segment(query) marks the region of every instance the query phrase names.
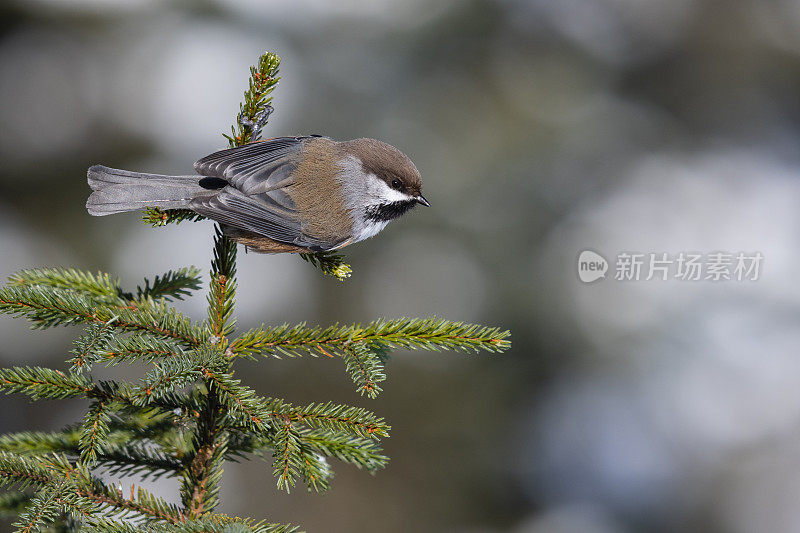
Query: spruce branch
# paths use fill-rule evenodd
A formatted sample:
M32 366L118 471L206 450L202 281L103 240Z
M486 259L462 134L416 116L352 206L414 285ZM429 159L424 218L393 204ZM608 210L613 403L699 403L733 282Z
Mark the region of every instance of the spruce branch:
M196 361L189 359L172 359L156 363L153 368L132 391L132 398L134 405L144 406L149 404L153 401L163 398L168 394L176 389L183 388L200 377L201 367Z
M153 227L161 227L171 223L178 224L184 221L196 222L207 218L187 209L172 209L166 210L156 207L147 207L142 214L142 218L143 222Z
M205 326L212 332L211 345L205 347L205 354L198 351L197 368L204 380L207 392L204 404L200 410L196 433L192 440L193 446L193 457L183 476L184 480L181 491L184 505L189 511L189 516L195 518L214 509L218 503L219 486L226 449L227 437L222 430L222 403L217 383L209 378L213 373L225 373L231 366L227 353L220 352L227 344L226 337L233 332L235 321L233 317L236 289L236 243L223 234L218 224L215 228L214 251L210 275L210 289L208 299L208 318Z
M94 361L110 366L115 366L120 364L137 362L150 363L162 359L179 359L184 357L186 352L182 346L173 340L167 340L156 338L146 333L136 333L125 336L118 336L112 340L108 346L95 354Z
M138 411L145 413L151 413L171 417L177 420L185 413L191 412L197 409L197 400L191 392L185 394L168 390L166 386L156 394L146 394L145 376L138 386L124 382L107 382L103 381L96 383L94 388L85 395L90 399L115 401L121 404L128 413Z
M194 518L212 510L218 505L220 484L223 471L222 467L227 450L225 435L217 431L216 419L201 422L196 439L194 448L196 451L192 459L183 471L183 481L181 489L184 507L188 509L190 518ZM210 427L210 431L205 429Z
M325 429L298 428L297 433L302 445L309 447L323 456L336 459L374 473L388 464L389 458L383 454L379 442L375 439L359 437L348 433L336 432ZM235 461L249 454L264 458L267 455L272 455L272 451L276 445L276 433L265 433L255 437L252 433L234 432L229 443L229 459Z
M100 272L95 274L74 269L56 268L24 269L10 276L7 287L39 286L67 290L85 295L95 300L103 300L110 303L122 303L126 300L134 299L133 295L122 290L118 279L111 279L108 274ZM144 286L137 286L137 299L154 298L181 299L200 287L199 270L194 267L186 267L174 271L170 271L160 276L156 276L152 282L146 279Z
M435 317L425 319L405 318L390 320L379 319L366 325L341 326L336 325L323 329L302 324L292 327L286 324L271 328L264 326L245 332L232 342L230 348L236 356L251 356L257 354L276 357L283 355L291 357L307 354L331 356L336 355L341 356L345 346L361 342L366 342L388 348L422 349L432 351L447 349L468 352L487 351L497 353L507 350L510 346L510 332L491 327L449 321Z
M351 266L345 262L345 255L330 251L328 252L316 252L300 253L299 256L305 261L320 269L322 273L336 278L340 281L343 281L351 276L352 272Z
M117 475L139 475L143 479L158 479L165 476L170 477L177 476L184 467L183 462L172 455L167 454L155 447L146 445L142 443L134 443L122 446L103 446L98 450L97 465L105 470L108 474Z
M76 453L79 449L80 430L65 430L60 432L23 432L4 435L0 437L0 451L9 452L13 452L17 454L48 454L53 452Z
M342 351L342 357L345 362L347 370L353 381L357 386L356 392L359 392L362 396L366 394L369 398L374 399L382 390L378 383L386 380L383 362L370 348L369 343L359 342L344 344Z
M246 450L260 454L259 449L267 446L273 449L273 470L279 489L289 492L295 485L298 477L302 477L309 489L322 490L329 488L329 478L333 474L323 456L331 454L340 458L348 458L369 468L381 460L375 455L370 462L357 458L351 452L354 445L364 441L360 440L352 441L352 437L365 440L388 436L389 426L373 413L361 408L329 403L295 407L281 400L259 397L254 390L242 385L229 374L208 372L207 377L214 385L223 404L229 409L228 415L234 423L242 424L228 428L234 431L257 436L258 445ZM241 439L236 439L230 453L238 456L243 452ZM375 448L369 447L365 454L374 455Z
M41 286L8 286L0 290L0 311L15 316L23 316L34 322L34 327L45 328L63 324L82 323L103 323L107 321L96 318L93 301L82 295L78 295L66 290L44 290ZM114 318L114 314L108 318Z
M206 326L212 333L210 340L213 346L206 346L204 354L199 352L195 368L204 379L207 392L204 404L200 410L196 433L193 438L193 458L184 472L181 492L184 505L189 510L189 516L194 518L213 510L218 503L219 484L221 479L227 439L221 428L222 419L220 393L215 382L209 379L210 373L227 371L230 367L230 361L225 353L220 352L227 344L226 337L232 333L234 328L233 312L236 292L236 243L223 234L218 224L215 228L214 251L210 275L210 288L208 298L208 315Z
M109 443L120 444L137 440L148 440L163 446L167 446L173 443L173 435L180 429L179 425L182 417L191 416L186 412L197 408L194 404L195 395L188 395L182 398L182 405L167 411L159 407L153 408L143 408L128 409L123 416L112 418L110 425ZM180 409L180 414L175 413L175 409Z
M295 484L301 468L303 458L301 454L298 436L295 431L290 420L285 420L279 427L275 438L274 453L273 474L277 479L277 488L288 493Z
M207 512L213 511L218 503L219 485L221 479L227 439L221 424L223 417L218 387L207 377L213 372L217 372L230 367L230 361L225 355L210 348L207 361L201 361L199 371L204 380L207 393L199 410L196 431L192 439L192 448L187 461L188 466L184 470L181 491L183 504L188 511L189 517L196 518ZM224 331L224 324L218 324L220 328L214 332ZM227 239L223 235L220 239Z
M322 491L330 489L330 479L333 474L324 456L311 447L303 443L300 433L290 420L286 419L280 423L274 438L273 449L273 473L277 480L277 488L289 493L295 485L298 477L302 477L309 491Z
M206 370L205 375L215 386L219 393L220 400L228 409L228 416L237 424L234 428L248 428L253 431L263 431L270 428L269 421L299 423L316 428L323 428L362 436L375 438L388 436L390 426L381 418L366 409L328 402L301 407L297 407L278 399L259 397L254 389L241 385L240 381L228 374Z
M380 446L375 439L361 437L318 429L301 433L301 440L325 456L337 459L373 473L387 465L389 460L388 456L384 455Z
M127 522L121 522L107 519L103 517L93 517L89 523L84 525L84 527L80 530L89 533L144 533L142 532L152 533L156 531L155 525L148 525L134 524ZM162 531L176 531L168 526L167 525Z
M291 408L286 415L291 421L303 423L310 427L348 433L365 438L374 438L387 437L391 428L384 420L368 410L361 408L327 402L325 403L313 403L301 408Z
M91 399L107 401L117 401L127 405L138 406L143 403L140 399L141 394L133 391L127 383L105 382L94 383L90 377L72 372L68 373L43 367L13 367L5 369L0 369L0 391L8 393L23 393L35 400L42 399L59 399L82 396ZM162 403L152 402L155 406L170 410L182 406L182 403L170 401L176 399L165 394L159 394L152 399L160 399ZM166 396L168 401L163 401Z
M256 141L260 138L260 131L272 111L271 103L273 99L271 95L280 80L279 76L280 58L275 53L266 52L260 56L257 65L251 67L248 87L244 94L244 100L240 105L240 111L236 126L231 126L231 136L224 135L231 147L239 146Z
M55 473L48 467L44 466L39 458L25 457L10 452L0 451L0 486L5 487L13 487L19 490L32 486L40 488L53 481Z
M40 286L7 286L0 290L0 312L16 316L22 316L32 321L35 328L45 328L61 325L87 323L107 323L116 329L127 331L147 333L161 339L171 339L190 347L203 343L207 335L204 330L176 311L168 306L166 302L147 299L139 301L127 306L104 305L85 296L66 290L52 289L46 290Z
M122 518L131 516L150 521L162 521L174 524L183 520L184 516L179 508L157 497L141 487L137 487L135 497L126 498L120 489L108 485L96 478L84 476L80 479L81 485L75 490L81 504L101 505L106 516Z
M19 533L31 533L40 531L42 525L48 525L55 521L61 512L62 506L58 500L67 483L66 480L55 480L38 491L24 511L19 516L14 525Z
M107 439L112 412L112 405L105 401L101 400L93 402L86 415L80 430L81 434L79 442L81 460L85 463L92 464L97 460L98 449L107 444Z
M126 331L145 333L159 339L171 340L188 347L195 347L204 343L207 338L207 332L201 327L194 324L187 318L168 306L165 302L147 299L137 302L132 308L124 308L117 310L117 320L110 325Z
M150 440L147 435L137 434L131 431L112 431L107 434L106 443L96 447L96 466L102 468L109 474L138 475L143 477L156 479L163 476L174 476L182 469L183 463L173 455L166 454L157 447L147 444ZM82 450L80 440L82 435L79 429L68 429L60 432L23 432L0 437L0 451L12 452L23 455L49 455L56 451L70 457L79 458ZM110 426L119 425L119 421L113 419Z
M38 286L67 290L86 295L94 299L106 300L112 302L118 302L121 290L117 279L112 280L108 274L100 272L94 274L73 269L55 268L38 268L22 270L10 276L7 287L15 287Z
M100 355L112 341L113 337L113 330L108 323L90 323L86 328L84 334L75 341L75 347L69 352L73 354L73 358L66 361L71 364L71 369L75 372L90 371L94 362L100 358Z
M72 465L64 455L53 455L45 458L37 458L40 464L52 473L52 479L64 479L68 481L59 496L59 502L67 508L75 516L90 523L98 516L109 518L129 518L151 521L156 520L177 524L184 516L177 507L155 496L140 486L134 496L132 488L130 498L125 497L120 488L110 486L101 480L93 476L85 465L80 464Z
M175 523L181 521L182 515L179 509L139 487L136 498L126 499L119 489L111 487L91 475L87 469L78 465L73 466L65 456L56 454L38 457L19 456L8 452L0 452L0 486L12 486L22 489L32 485L41 489L51 484L66 480L58 492L56 501L71 513L83 519L89 519L100 511L111 517L124 517L133 514L147 520L159 520Z
M295 533L299 531L296 527L288 525L269 523L263 521L257 522L251 519L246 519L218 514L207 513L196 519L188 519L174 524L162 523L153 523L142 526L123 522L114 522L103 519L94 520L94 524L85 530L89 533Z
M236 287L236 258L237 250L235 242L224 235L218 224L215 228L214 253L210 275L211 279L210 289L208 297L208 315L207 324L217 342L224 343L225 337L231 334L234 328L233 311L235 303Z
M265 429L268 422L275 412L283 408L283 402L259 397L254 389L241 385L240 380L235 379L230 373L213 371L213 369L204 369L203 374L208 383L213 387L216 392L218 400L226 409L227 417L240 424L260 430Z
M290 533L299 532L298 528L290 525L270 523L263 521L256 522L251 519L244 519L236 517L229 517L224 515L207 513L197 520L193 520L187 521L179 525L177 531L189 533L230 533L239 531L257 533Z
M60 399L79 396L85 396L95 390L94 384L89 378L79 374L63 372L41 367L13 367L6 369L0 369L0 390L7 393L18 392L26 394L35 400L42 399Z
M201 285L200 270L195 267L186 267L173 271L169 271L160 276L156 276L151 283L148 279L144 279L144 286L137 286L137 300L149 298L156 299L162 298L182 300L184 296L190 296L192 291L199 289Z

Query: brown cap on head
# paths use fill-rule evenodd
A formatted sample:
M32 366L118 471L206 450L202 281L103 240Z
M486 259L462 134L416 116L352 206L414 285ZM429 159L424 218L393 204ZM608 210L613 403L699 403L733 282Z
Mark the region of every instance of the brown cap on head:
M367 138L362 138L340 143L344 150L360 159L366 172L373 174L393 188L412 196L421 196L422 182L420 174L413 162L401 151L390 145L378 140Z

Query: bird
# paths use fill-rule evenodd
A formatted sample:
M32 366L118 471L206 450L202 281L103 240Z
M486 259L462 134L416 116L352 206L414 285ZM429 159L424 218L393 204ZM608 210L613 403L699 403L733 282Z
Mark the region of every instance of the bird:
M187 209L218 222L224 234L251 250L261 253L312 253L333 251L377 235L391 221L401 216L417 205L431 206L422 194L421 174L409 157L395 147L376 139L362 138L339 142L321 135L273 138L215 152L197 161L194 175L171 176L119 170L96 164L88 169L87 180L92 192L86 204L89 215L100 216L153 207L164 209Z

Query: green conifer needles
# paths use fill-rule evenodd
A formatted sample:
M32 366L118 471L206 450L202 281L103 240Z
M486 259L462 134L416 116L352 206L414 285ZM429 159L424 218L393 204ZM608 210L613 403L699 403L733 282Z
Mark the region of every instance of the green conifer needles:
M65 356L67 368L60 370L34 366L0 369L0 392L25 394L33 400L86 399L84 419L55 432L23 432L0 436L0 516L16 516L15 531L34 532L52 526L56 531L132 532L245 532L274 533L296 531L294 527L216 514L224 462L262 458L269 461L279 489L289 491L301 482L310 490L328 490L334 470L328 461L335 459L373 473L388 464L379 444L391 431L385 420L366 408L322 401L299 406L261 394L236 376L234 365L239 358L314 355L340 358L360 395L375 399L386 377L387 354L393 348L502 352L509 348L509 331L437 318L378 320L365 325L335 325L325 328L302 325L262 326L237 335L235 315L236 279L236 245L216 228L205 319L198 324L169 306L169 301L190 296L201 284L198 268L183 268L157 276L128 291L110 275L57 268L24 270L11 276L0 292L0 313L27 318L35 329L74 324L84 329ZM226 137L233 146L256 139L270 109L271 92L277 82L278 57L266 53L252 71L237 127ZM142 488L115 486L101 480L100 473L110 476L136 476L144 481L168 476L180 481L181 505L171 505ZM135 381L100 381L91 376L93 368L124 364L144 365L144 376ZM350 269L336 254L304 255L305 259L342 279ZM175 221L185 214L164 211Z

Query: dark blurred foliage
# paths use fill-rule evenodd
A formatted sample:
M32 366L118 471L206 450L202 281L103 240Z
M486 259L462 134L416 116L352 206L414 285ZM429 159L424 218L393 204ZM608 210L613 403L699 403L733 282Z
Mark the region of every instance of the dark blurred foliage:
M788 531L800 528L796 502L800 494L800 402L796 282L800 152L800 6L791 0L540 0L408 2L235 1L26 0L0 7L0 275L28 266L60 265L114 272L129 284L172 267L209 264L212 228L209 222L150 230L133 214L97 219L85 214L85 169L93 163L153 172L188 173L194 160L222 147L252 63L265 48L283 56L282 81L275 95L276 111L264 135L320 133L336 138L377 137L405 150L421 170L432 209L415 211L374 240L346 249L355 274L346 284L323 278L296 257L241 256L240 326L302 320L322 324L432 314L512 329L514 349L505 356L395 353L383 395L373 403L356 397L339 361L305 359L247 363L239 374L260 391L298 402L329 400L368 405L393 423L389 468L375 477L338 465L332 493L286 495L276 492L268 464L231 465L226 472L223 512L301 524L310 531L614 532L619 531ZM752 283L614 282L581 285L574 271L577 254L586 247L604 252L761 251L766 259L763 277ZM58 364L65 359L72 329L29 334L21 321L0 320L2 364ZM15 397L2 400L0 430L56 428L78 418L82 404L41 409ZM182 307L199 320L203 315L203 298ZM173 494L177 485L164 482L159 492Z

